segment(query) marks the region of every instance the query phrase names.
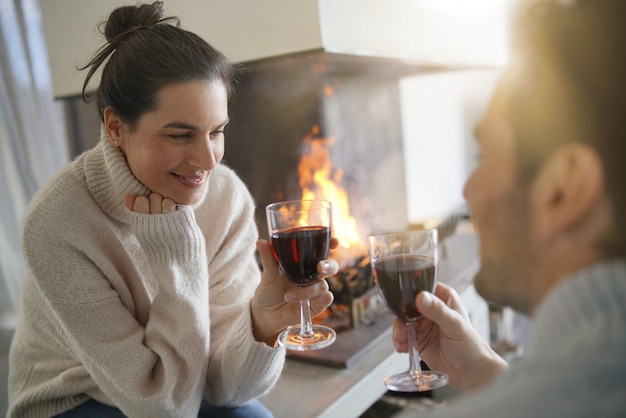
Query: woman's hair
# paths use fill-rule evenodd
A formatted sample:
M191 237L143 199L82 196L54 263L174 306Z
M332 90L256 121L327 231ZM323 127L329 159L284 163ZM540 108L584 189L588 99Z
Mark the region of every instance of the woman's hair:
M584 144L595 150L603 162L608 195L613 206L616 226L604 244L605 254L626 254L626 178L626 118L623 113L626 106L626 84L622 81L626 74L626 55L620 52L626 42L626 29L623 18L626 14L626 2L622 0L528 0L518 11L513 33L513 38L517 71L514 80L514 88L508 108L508 116L515 133L522 180L531 180L551 153L562 145L574 142Z
M230 63L223 54L215 49L194 33L181 29L177 17L163 17L163 3L157 0L151 4L119 7L112 12L107 21L100 24L99 29L105 35L107 42L81 70L89 68L82 90L83 98L86 102L86 87L98 68L104 64L100 82L95 94L99 113L102 121L105 107L111 106L122 120L133 126L142 115L156 107L157 94L163 86L173 83L197 80L211 81L221 79L228 92L228 97L232 96L239 67Z

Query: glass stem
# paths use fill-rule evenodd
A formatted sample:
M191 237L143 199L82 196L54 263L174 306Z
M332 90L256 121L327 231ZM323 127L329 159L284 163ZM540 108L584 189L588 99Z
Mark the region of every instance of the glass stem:
M311 337L313 334L312 323L310 311L310 304L309 299L300 300L301 330L300 335L304 337Z
M407 334L408 349L410 361L410 372L413 378L419 379L418 383L421 385L424 383L423 378L420 362L421 362L417 346L417 340L415 331L414 322L405 323Z

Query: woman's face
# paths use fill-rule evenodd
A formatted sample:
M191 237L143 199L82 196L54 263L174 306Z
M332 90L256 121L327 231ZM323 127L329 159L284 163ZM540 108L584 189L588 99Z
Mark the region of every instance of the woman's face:
M204 199L208 186L208 178L211 172L222 159L224 154L224 128L228 122L227 91L221 79L214 81L193 81L177 83L164 86L158 94L156 109L142 115L133 129L128 125L119 121L119 135L109 133L112 142L121 148L125 155L131 170L138 180L151 190L173 200L178 204L191 205L199 203ZM109 126L105 115L105 125Z

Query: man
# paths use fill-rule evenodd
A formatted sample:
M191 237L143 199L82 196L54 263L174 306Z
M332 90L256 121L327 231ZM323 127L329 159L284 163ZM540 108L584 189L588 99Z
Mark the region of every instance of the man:
M481 161L463 191L479 229L481 268L475 279L476 289L485 299L509 306L534 318L533 328L524 355L507 366L473 330L456 293L445 285L438 285L435 297L423 291L415 300L424 317L417 326L421 357L433 369L448 373L451 386L470 393L432 412L438 417L626 417L626 215L626 81L626 53L626 0L535 0L520 5L514 27L514 55L475 134L481 149ZM393 339L398 351L406 351L406 334L400 322L395 322Z

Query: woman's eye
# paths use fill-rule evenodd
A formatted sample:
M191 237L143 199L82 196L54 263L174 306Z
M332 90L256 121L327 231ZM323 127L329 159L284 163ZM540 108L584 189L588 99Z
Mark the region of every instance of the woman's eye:
M171 138L177 140L185 140L191 138L191 134L187 133L182 133L180 134L173 134L167 135Z
M224 134L224 131L222 130L219 130L211 132L211 136L214 137L220 136Z

